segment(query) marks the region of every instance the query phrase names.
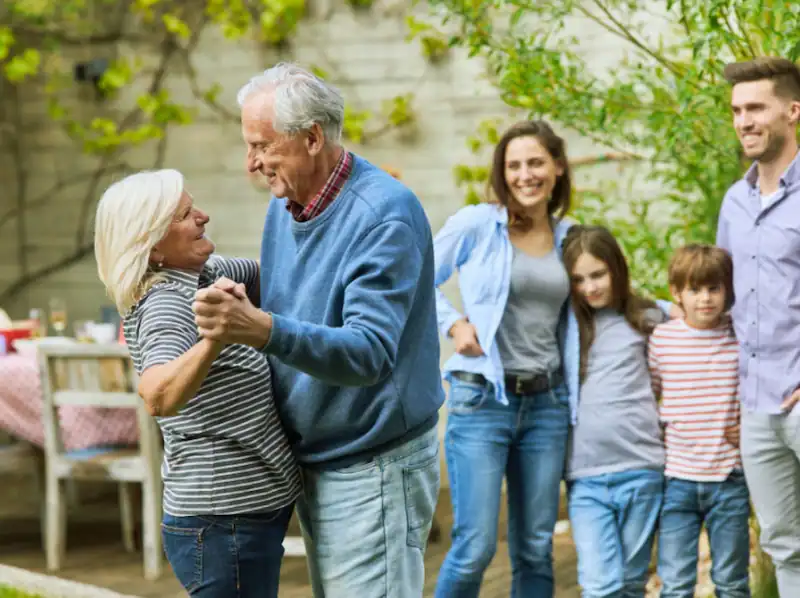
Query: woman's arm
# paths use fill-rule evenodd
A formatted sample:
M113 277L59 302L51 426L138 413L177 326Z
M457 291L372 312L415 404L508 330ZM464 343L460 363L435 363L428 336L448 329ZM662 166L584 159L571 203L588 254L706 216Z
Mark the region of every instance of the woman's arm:
M260 267L258 262L252 259L240 258L218 258L219 268L226 277L235 282L244 284L246 289L247 295L253 305L260 307Z
M449 218L434 238L435 275L437 316L440 333L447 338L451 335L454 325L460 322L467 323L466 318L454 308L439 287L450 279L454 271L458 269L468 259L474 243L473 221L475 217L472 210L465 208Z
M189 400L195 396L224 345L207 339L198 339L190 300L177 291L165 289L152 292L140 306L136 340L142 356L142 369L138 391L144 400L148 410L154 416L164 417L176 415Z
M139 394L144 400L150 415L158 417L167 417L177 415L182 407L196 394L206 377L213 362L219 354L223 345L215 341L202 339L184 354L166 364L152 366L142 373L138 389Z

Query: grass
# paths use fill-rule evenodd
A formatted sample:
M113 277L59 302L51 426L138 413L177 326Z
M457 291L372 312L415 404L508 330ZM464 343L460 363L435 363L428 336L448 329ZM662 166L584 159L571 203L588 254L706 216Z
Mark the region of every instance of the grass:
M27 593L16 589L12 587L0 585L0 598L44 598L36 593L36 595Z

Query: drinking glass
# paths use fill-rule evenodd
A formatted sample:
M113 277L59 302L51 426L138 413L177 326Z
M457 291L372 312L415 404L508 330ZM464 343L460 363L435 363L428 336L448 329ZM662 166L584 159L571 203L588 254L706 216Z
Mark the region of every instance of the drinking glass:
M59 336L63 336L67 326L67 311L65 302L59 298L52 298L49 303L49 314L50 322L54 330Z

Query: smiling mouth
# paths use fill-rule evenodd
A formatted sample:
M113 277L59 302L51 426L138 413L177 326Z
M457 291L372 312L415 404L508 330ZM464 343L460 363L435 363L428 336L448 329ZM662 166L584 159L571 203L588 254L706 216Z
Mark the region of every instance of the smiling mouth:
M542 190L544 186L543 182L536 183L527 185L521 185L517 186L517 190L523 195L527 196L530 195L534 195Z

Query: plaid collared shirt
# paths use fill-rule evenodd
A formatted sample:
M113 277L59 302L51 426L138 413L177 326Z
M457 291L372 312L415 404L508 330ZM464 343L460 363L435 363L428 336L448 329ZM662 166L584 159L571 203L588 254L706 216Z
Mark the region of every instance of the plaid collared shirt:
M290 200L286 202L286 207L291 213L294 219L299 222L306 222L321 214L335 199L349 177L352 170L353 160L349 151L344 150L333 171L323 187L309 204L304 207L297 203Z

